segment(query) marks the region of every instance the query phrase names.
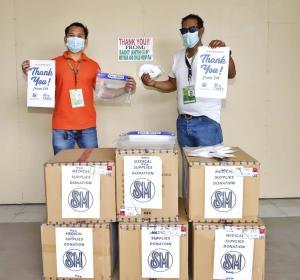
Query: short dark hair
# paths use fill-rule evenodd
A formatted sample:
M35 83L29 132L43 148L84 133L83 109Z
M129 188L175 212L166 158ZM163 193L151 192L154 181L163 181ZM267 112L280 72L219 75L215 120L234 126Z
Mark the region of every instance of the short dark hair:
M197 24L198 28L202 28L204 26L204 22L200 16L194 14L190 14L188 15L183 18L182 17L181 26L185 20L189 19L193 19L197 20Z
M70 28L74 26L76 27L80 27L84 30L85 38L85 40L88 36L88 28L86 26L79 22L74 22L72 23L68 26L65 28L65 35L66 37L68 33Z

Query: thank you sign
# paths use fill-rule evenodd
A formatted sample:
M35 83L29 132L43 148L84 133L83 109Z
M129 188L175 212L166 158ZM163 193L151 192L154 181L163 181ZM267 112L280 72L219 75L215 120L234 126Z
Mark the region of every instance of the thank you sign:
M30 68L28 72L27 85L27 107L43 107L54 108L55 102L55 61L51 60L30 60Z
M197 73L195 85L195 89L196 97L217 98L226 98L227 94L228 69L229 59L229 53L230 49L228 47L214 48L206 47L202 46L204 47L199 47L197 55Z
M121 37L123 38L118 38L118 60L121 61L152 61L153 59L153 38L147 37Z

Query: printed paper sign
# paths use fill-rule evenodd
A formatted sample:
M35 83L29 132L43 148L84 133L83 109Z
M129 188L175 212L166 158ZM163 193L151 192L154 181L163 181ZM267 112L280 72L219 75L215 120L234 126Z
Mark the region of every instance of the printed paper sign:
M229 218L242 218L243 210L243 176L240 171L242 167L240 166L205 166L205 209L204 218L218 218L222 219Z
M153 38L145 37L137 37L133 38L126 37L122 38L118 38L118 60L121 61L152 61L153 59Z
M180 278L180 245L181 227L173 227L171 231L168 227L152 225L150 224L147 226L142 226L142 278Z
M217 229L215 232L215 239L214 262L214 270L213 277L214 279L239 280L251 280L252 278L253 253L254 249L254 239L248 238L243 238L243 231L245 230L234 228Z
M144 208L153 209L162 209L162 161L160 157L156 156L124 156L124 199L125 209L129 209L133 210L136 209L136 215L140 214L140 209Z
M100 175L95 172L95 168L91 166L62 166L61 169L62 175L61 179L62 187L62 218L100 218Z
M56 253L57 275L59 277L84 278L94 278L93 257L93 233L92 228L56 228Z
M28 72L28 80L27 78L28 83L27 88L27 107L43 107L54 108L55 102L55 61L51 60L30 60L30 69Z
M227 47L216 48L204 47L199 47L197 55L197 74L196 78L195 87L196 97L217 98L226 98L227 92L228 70L229 57L229 53L230 49Z

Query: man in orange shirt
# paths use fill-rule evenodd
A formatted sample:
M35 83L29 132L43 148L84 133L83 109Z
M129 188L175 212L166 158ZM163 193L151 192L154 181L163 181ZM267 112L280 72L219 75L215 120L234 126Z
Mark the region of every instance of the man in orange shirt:
M74 148L76 143L81 148L98 148L96 124L96 113L94 105L93 92L95 85L97 72L101 70L98 64L94 61L86 56L84 52L88 43L88 28L81 23L75 22L65 28L65 34L64 41L68 50L63 53L63 55L55 58L56 70L56 91L55 98L56 98L52 121L52 125L53 131L52 138L54 153L55 154L64 149L70 149ZM130 76L125 86L124 93L129 91L134 92L136 85L135 80ZM30 68L30 64L28 59L22 63L22 69L26 76Z

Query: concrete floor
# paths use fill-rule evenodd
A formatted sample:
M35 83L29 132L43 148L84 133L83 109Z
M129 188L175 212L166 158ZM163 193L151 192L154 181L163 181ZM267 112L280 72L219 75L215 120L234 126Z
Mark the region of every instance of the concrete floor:
M42 266L40 236L40 224L45 218L45 205L21 205L19 206L0 206L0 280L38 280L42 279ZM266 280L300 280L300 199L279 199L269 200L260 200L260 215L266 224L267 229L266 270Z

